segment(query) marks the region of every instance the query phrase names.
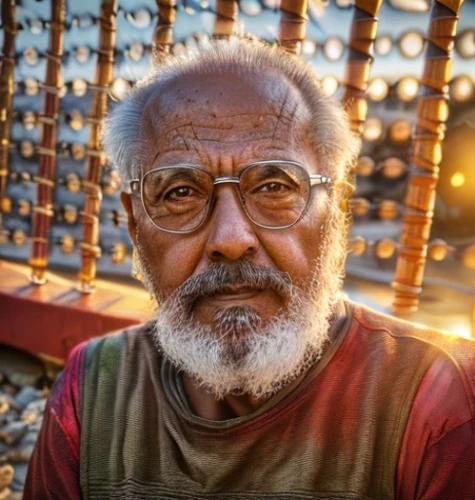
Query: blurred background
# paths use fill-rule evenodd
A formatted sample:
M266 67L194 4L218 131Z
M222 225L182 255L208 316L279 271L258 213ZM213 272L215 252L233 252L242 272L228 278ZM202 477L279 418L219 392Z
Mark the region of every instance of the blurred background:
M379 22L367 94L369 109L363 133L364 144L357 170L357 189L351 202L354 220L347 271L347 293L352 298L389 313L393 292L389 286L394 276L411 150L411 134L416 120L417 98L423 67L424 39L429 23L430 2L425 0L391 0L383 3L378 16ZM473 335L475 284L475 165L475 1L466 0L461 9L453 53L452 72L449 85L450 109L445 140L420 311L408 318L469 337ZM79 267L81 255L79 245L83 230L80 213L84 204L83 182L90 123L90 113L99 37L99 2L95 0L67 1L61 73L64 84L60 93L54 209L50 233L49 270L73 275ZM19 30L15 42L14 92L6 195L1 201L3 220L0 229L0 259L26 263L30 257L32 208L37 202L37 189L38 151L41 129L38 120L44 101L43 82L45 78L51 9L50 1L24 0L15 3ZM326 1L309 1L309 17L302 53L322 79L322 86L329 95L341 96L353 6L350 0ZM155 0L120 0L117 17L117 37L114 52L114 76L110 86L109 108L124 97L136 81L151 71L152 41L158 15ZM132 246L127 233L124 213L119 201L121 182L116 172L107 163L102 170L100 182L103 196L100 212L99 244L103 252L98 264L98 277L130 284ZM178 4L172 53L179 55L209 41L216 21L214 0L182 0ZM240 0L238 31L253 34L272 43L278 35L279 0Z
M97 278L89 290L77 286L84 239L84 210L88 180L88 145L96 118L90 114L98 86L96 76L100 35L100 0L67 0L66 5L58 96L55 149L46 151L42 142L42 128L50 123L44 117L47 74L53 0L3 0L2 15L13 5L17 31L13 44L6 28L12 19L1 18L2 75L0 118L2 129L2 167L4 182L0 199L0 498L20 498L28 460L41 422L41 415L48 389L73 346L89 337L146 320L153 314L154 305L140 283L132 277L132 245L127 232L125 215L119 201L121 179L106 159L101 165L97 192L101 194L96 238ZM363 148L356 169L356 189L349 204L353 215L345 291L349 298L393 315L394 282L403 224L404 202L411 170L412 136L416 122L424 63L424 42L429 25L431 1L425 0L386 0L381 7L367 91L368 111L362 132ZM469 338L475 337L475 0L465 0L460 11L446 91L450 99L430 236L419 308L402 317ZM306 36L301 45L301 56L315 68L325 92L339 99L343 96L349 37L354 8L352 0L309 0ZM117 14L117 30L106 106L111 110L151 68L154 32L159 17L155 0L119 0ZM208 43L216 25L216 0L178 0L171 52L178 56ZM279 34L280 0L239 0L238 34L251 33L273 44ZM31 283L29 264L34 253L33 215L41 185L51 186L52 206L46 238L48 267L45 284ZM40 156L56 154L56 164L49 181L38 181ZM9 81L14 83L11 106L6 105ZM7 62L12 63L13 76L7 76Z

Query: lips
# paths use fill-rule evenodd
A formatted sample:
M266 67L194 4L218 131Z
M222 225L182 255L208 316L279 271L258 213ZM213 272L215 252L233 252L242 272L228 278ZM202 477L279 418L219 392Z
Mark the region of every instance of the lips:
M258 289L260 288L255 287L245 284L231 284L223 286L217 293L221 295L236 295L252 293L256 293L262 290Z
M218 294L211 297L211 299L213 299L219 301L233 301L250 299L254 297L255 297L258 292L257 289L256 291L247 293L237 294Z
M262 318L269 319L290 302L292 295L292 284L288 274L269 268L257 266L248 261L243 261L232 265L219 262L212 263L206 271L189 278L177 288L167 300L182 307L185 317L195 317L204 324L209 324L213 321L217 311L237 307L249 307L257 311Z
M251 298L263 290L247 285L227 285L222 287L214 293L209 295L213 299L226 301L227 300L239 300Z
M247 314L251 310L262 320L268 320L275 316L284 304L285 298L281 297L272 287L265 287L247 282L240 281L239 283L220 283L215 286L208 289L205 294L198 296L192 303L188 314L204 324L212 324L216 321L217 315L226 313L229 309L238 308L246 308Z

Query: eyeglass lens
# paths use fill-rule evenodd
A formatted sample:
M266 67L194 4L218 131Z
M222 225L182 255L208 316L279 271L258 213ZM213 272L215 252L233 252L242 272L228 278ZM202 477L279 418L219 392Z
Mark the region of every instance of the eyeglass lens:
M144 206L152 222L160 228L171 231L186 232L197 228L205 220L212 198L214 180L207 172L194 167L167 167L148 172L143 179L142 194ZM243 206L250 218L258 225L275 228L290 226L300 218L308 203L310 192L309 176L305 169L294 164L282 163L280 164L262 164L249 166L241 172L239 179L239 190Z

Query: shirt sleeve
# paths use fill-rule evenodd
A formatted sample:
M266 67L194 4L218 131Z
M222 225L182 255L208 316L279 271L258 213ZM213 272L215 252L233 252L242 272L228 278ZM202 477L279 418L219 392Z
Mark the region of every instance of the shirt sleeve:
M397 470L396 483L396 499L401 500L475 500L475 482L473 478L475 467L475 422L473 412L473 395L463 383L457 366L448 360L443 360L434 364L428 371L423 380L415 397L401 448Z
M79 481L80 406L79 389L83 368L84 348L86 344L82 343L71 352L65 369L52 388L44 413L42 425L29 466L25 483L24 500L38 500L60 499L77 500L82 499Z
M442 439L430 447L424 455L418 484L417 499L426 500L475 500L475 481L474 477L475 463L475 425L473 419L468 422L447 433Z

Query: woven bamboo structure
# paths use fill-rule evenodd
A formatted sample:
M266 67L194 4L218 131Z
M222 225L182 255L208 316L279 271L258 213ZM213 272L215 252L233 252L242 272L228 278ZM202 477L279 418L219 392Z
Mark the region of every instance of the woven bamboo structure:
M213 37L217 39L229 39L231 36L236 34L238 22L238 0L216 0L216 19Z
M65 26L65 0L59 0L51 3L51 17L45 81L42 86L45 93L44 108L43 113L38 119L42 126L41 140L37 150L39 157L39 169L35 180L38 185L37 192L37 205L33 207L30 267L31 266L31 281L36 284L42 284L46 282L45 274L48 262L50 221L54 214L53 207L54 189L55 191L57 126L60 102L59 93L63 85L61 71L61 57L63 53L63 38Z
M372 53L374 41L376 37L378 21L376 17L382 4L382 0L356 0L348 45L349 51L344 78L345 88L342 104L346 107L349 117L352 130L361 136L366 118L368 108L365 94L368 84L370 69L373 60Z
M103 123L107 110L109 85L113 77L114 61L114 50L116 38L116 20L118 0L103 0L100 13L100 27L98 56L94 86L91 88L95 93L92 104L90 118L90 133L87 154L85 178L83 182L83 188L85 195L85 203L84 210L81 214L83 218L83 241L79 243L81 250L81 266L78 274L79 282L78 289L83 293L92 293L95 289L94 281L96 276L97 259L101 256L101 249L99 245L99 215L102 198L102 192L100 184L102 170L105 160L102 151L101 140Z
M418 105L417 125L413 138L412 170L406 200L400 250L393 286L396 291L394 310L399 313L413 311L417 308L425 262L441 154L441 149L448 109L446 90L450 75L451 52L459 13L463 0L438 0L434 3L428 33L424 68ZM99 215L102 199L101 179L104 163L101 144L102 125L107 109L109 85L113 77L116 19L118 0L103 0L101 4L98 60L94 84L88 86L94 95L89 119L90 131L84 180L85 205L82 212L83 236L80 242L81 262L79 273L79 289L86 294L94 291L97 262L101 253L99 241ZM61 151L57 143L57 123L60 105L59 92L63 85L61 73L65 11L65 0L51 1L51 18L45 80L41 86L46 94L38 121L41 125L41 139L37 149L39 162L38 174L34 178L38 189L37 205L33 207L30 264L32 268L31 280L36 284L44 283L48 260L51 221L56 181L56 150ZM345 91L342 101L347 110L353 132L362 135L368 109L365 93L367 89L377 26L377 16L383 0L356 0L348 45L349 49L344 80ZM1 5L3 38L0 86L0 203L5 199L7 180L15 177L9 173L8 161L12 120L12 103L16 28L15 0L4 0ZM307 0L282 0L278 42L290 54L299 55L305 36L307 17ZM156 0L158 20L153 37L155 60L159 63L169 54L174 43L174 28L177 12L177 0ZM213 37L227 39L238 32L238 0L216 0L216 18ZM347 199L352 191L353 180L348 178L342 196ZM387 204L386 217L397 215L397 210ZM22 217L20 202L24 205L30 201L19 199L17 213ZM26 241L27 235L23 229L19 230ZM23 143L34 147L29 139ZM75 173L79 187L79 174Z
M154 53L154 59L159 63L162 58L169 54L174 41L174 34L173 29L176 19L176 0L156 0L158 11L158 21L153 35Z
M377 31L377 25L378 21L376 17L382 4L382 0L356 0L348 43L349 51L345 69L345 75L344 80L345 90L342 100L342 105L346 108L351 128L357 135L361 136L366 118L368 106L365 93L368 85L370 70L373 60L372 53ZM355 188L354 172L350 172L349 177L342 188L341 208L346 211L350 211L349 199Z
M425 60L417 111L417 121L413 139L413 152L411 160L411 172L405 200L405 208L400 246L394 282L392 286L396 293L393 303L394 313L409 313L417 310L421 291L425 264L435 201L439 167L441 160L441 146L445 130L445 122L448 116L447 87L451 72L451 55L458 17L463 0L436 0L432 9L427 36Z
M0 211L1 213L2 201L6 193L6 187L9 168L9 155L12 115L12 105L14 89L15 45L15 40L17 32L15 5L15 0L3 0L1 8L4 37L2 51L0 82ZM1 214L0 212L0 230L2 225Z
M307 0L282 0L280 10L281 8L281 15L279 27L279 33L278 40L280 45L291 54L299 55L301 50L302 43L305 38L306 24L308 19L307 12L308 5Z

